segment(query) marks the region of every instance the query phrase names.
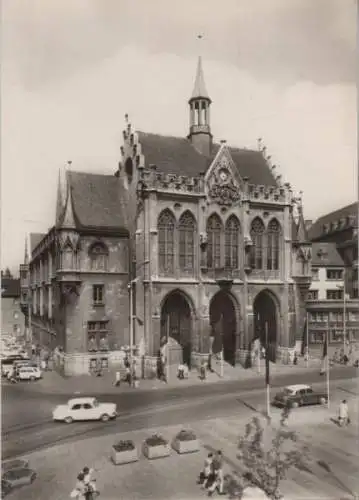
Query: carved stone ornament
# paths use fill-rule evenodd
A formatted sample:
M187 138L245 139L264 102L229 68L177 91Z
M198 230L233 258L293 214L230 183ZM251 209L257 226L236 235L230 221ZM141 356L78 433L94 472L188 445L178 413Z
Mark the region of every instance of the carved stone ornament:
M208 243L208 237L206 232L202 232L201 234L200 232L200 247L203 249L205 249Z
M209 190L209 197L220 206L230 206L239 201L240 199L240 195L238 189L231 180L229 183L223 184L225 183L219 184L215 183Z
M253 245L253 244L252 240L250 236L245 236L244 239L244 246L246 251L249 251Z
M209 181L209 186L208 194L212 201L221 206L230 206L239 201L240 197L239 186L235 183L232 175L229 169L229 162L227 158L223 157L216 171Z

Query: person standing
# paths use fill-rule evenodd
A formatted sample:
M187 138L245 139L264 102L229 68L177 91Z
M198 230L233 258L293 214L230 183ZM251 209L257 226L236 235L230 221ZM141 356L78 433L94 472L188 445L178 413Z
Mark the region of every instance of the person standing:
M114 382L115 387L119 387L121 382L121 374L119 370L117 370L115 374L115 384Z
M346 400L344 400L340 403L339 408L339 416L338 421L340 426L344 426L348 425L349 421L349 412L348 405Z
M205 460L203 469L200 473L198 481L198 484L202 485L202 488L205 488L206 483L212 471L213 453L209 453L206 459Z
M212 467L214 479L212 483L208 488L208 496L212 496L215 490L218 489L219 494L223 495L224 485L223 461L222 451L218 450L213 460Z

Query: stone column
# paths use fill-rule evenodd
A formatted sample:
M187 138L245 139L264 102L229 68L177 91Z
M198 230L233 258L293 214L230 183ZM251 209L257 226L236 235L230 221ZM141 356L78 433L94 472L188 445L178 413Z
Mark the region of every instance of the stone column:
M246 275L243 288L243 309L242 328L242 332L239 351L236 354L236 359L242 366L246 368L250 367L250 349L252 340L254 336L254 326L253 305L251 299L251 295L249 292L249 287L247 281Z
M50 284L48 291L49 289L48 296L48 316L51 320L52 316L52 287Z

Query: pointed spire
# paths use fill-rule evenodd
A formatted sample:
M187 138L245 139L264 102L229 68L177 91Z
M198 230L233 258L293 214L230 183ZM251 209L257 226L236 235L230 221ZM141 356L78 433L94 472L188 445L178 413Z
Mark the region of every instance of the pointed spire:
M64 211L67 198L67 185L66 166L62 165L59 169L58 178L57 198L56 217L56 225L61 219Z
M298 220L297 225L297 240L300 242L309 242L307 226L305 222L303 212L302 197L302 193L301 191L297 201Z
M192 94L191 99L204 98L210 100L206 87L205 83L203 70L202 65L202 59L200 55L198 59L198 60L196 76L194 87Z
M26 234L25 237L25 250L24 259L24 263L26 266L29 262L28 247L28 238Z

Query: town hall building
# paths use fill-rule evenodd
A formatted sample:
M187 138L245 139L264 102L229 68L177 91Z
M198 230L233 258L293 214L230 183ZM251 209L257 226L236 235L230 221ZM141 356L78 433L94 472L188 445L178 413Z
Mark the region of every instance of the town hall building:
M29 266L33 319L33 335L41 344L62 345L64 373L73 374L87 372L97 356L108 365L122 346L133 344L144 360L146 370L153 366L161 344L167 342L169 364L177 364L182 361L194 368L211 352L222 350L226 364L248 366L254 339L269 342L272 361L285 362L303 336L306 294L311 282L311 251L300 200L296 199L289 183L282 184L260 142L258 150L242 149L213 141L210 116L212 102L206 89L200 57L193 92L189 102L189 129L185 137L165 136L134 130L127 116L119 165L114 176L79 173L68 169L59 184L56 223L49 233L40 236L31 250ZM51 310L51 322L43 314L46 302L47 316ZM42 282L41 273L48 273Z

